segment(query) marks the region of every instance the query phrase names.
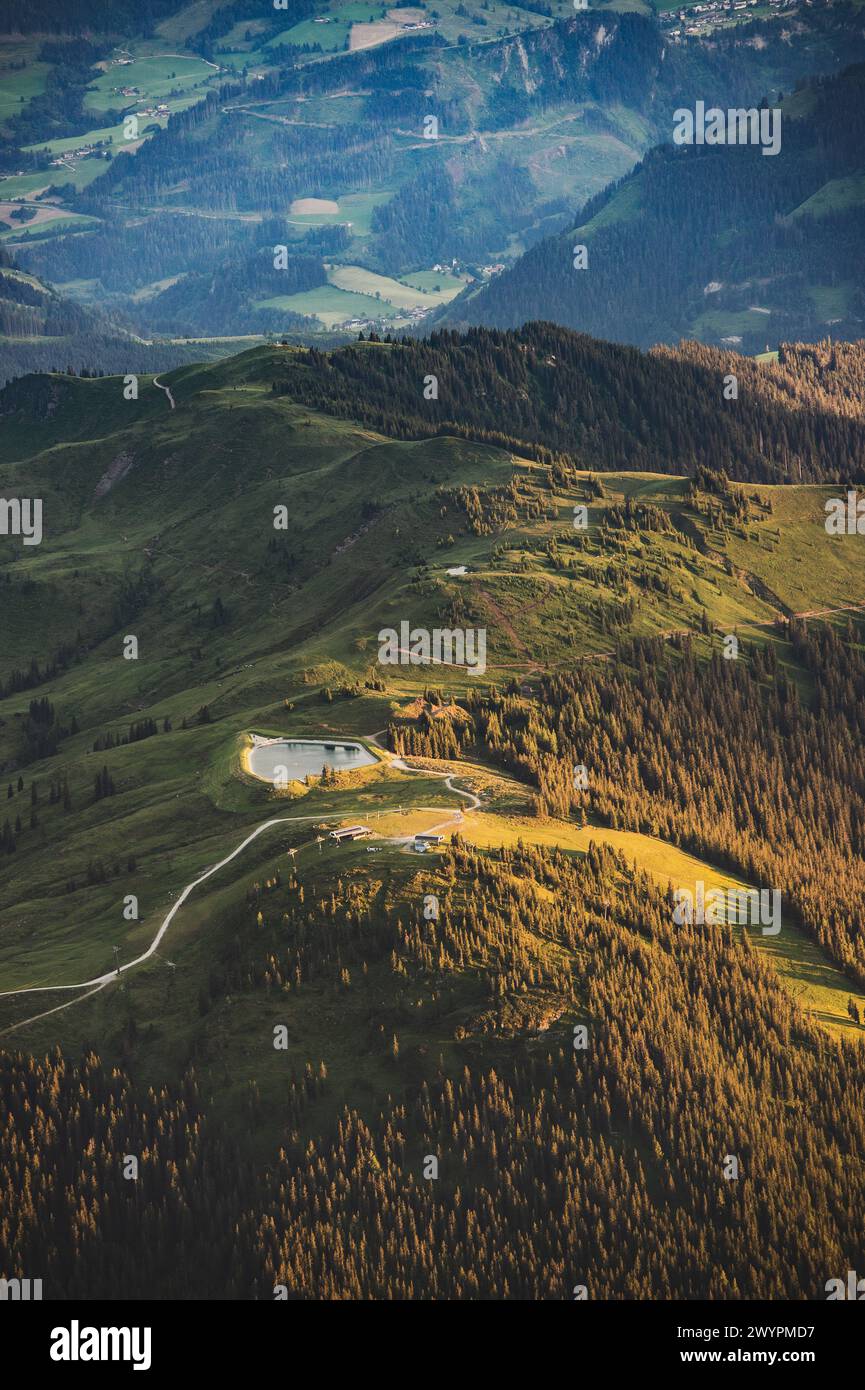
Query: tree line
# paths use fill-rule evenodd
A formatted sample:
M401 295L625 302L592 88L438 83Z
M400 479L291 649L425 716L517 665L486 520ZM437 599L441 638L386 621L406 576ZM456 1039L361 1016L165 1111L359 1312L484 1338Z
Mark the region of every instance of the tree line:
M865 457L865 422L849 401L849 390L865 378L865 345L840 345L828 354L815 400L808 394L815 370L801 347L785 348L779 370L731 354L690 347L646 353L614 343L605 343L548 322L528 324L518 330L472 329L463 334L441 329L422 341L406 339L353 345L325 354L315 350L282 356L271 376L272 389L317 410L355 420L396 438L417 438L449 433L550 459L559 451L573 468L652 471L692 476L699 467L740 480L770 482L860 479ZM725 378L731 373L739 377L738 398L724 399Z

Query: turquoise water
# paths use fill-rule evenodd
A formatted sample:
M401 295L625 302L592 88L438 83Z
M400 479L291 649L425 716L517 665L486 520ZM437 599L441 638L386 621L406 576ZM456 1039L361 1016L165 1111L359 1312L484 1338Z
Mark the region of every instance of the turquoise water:
M279 769L286 769L282 776L291 780L302 780L308 775L320 776L326 764L337 771L351 770L376 763L376 758L360 745L335 739L332 746L313 741L288 741L253 747L249 756L251 770L257 776L273 783L277 778Z

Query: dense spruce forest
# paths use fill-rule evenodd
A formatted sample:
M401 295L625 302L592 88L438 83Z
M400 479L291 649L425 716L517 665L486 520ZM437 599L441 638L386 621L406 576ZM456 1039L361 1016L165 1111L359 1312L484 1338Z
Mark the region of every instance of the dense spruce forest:
M818 303L810 297L815 286L834 293L836 337L860 337L865 329L865 300L860 271L865 229L865 205L854 191L861 183L865 142L865 66L860 63L836 78L820 80L782 105L782 144L777 156L765 157L759 146L673 146L671 124L662 141L635 170L586 204L571 230L534 245L510 270L473 295L464 295L437 316L446 323L513 327L532 319L550 319L598 336L647 346L692 333L716 343L724 334L735 335L745 351L760 351L766 342L820 337ZM587 268L574 269L575 245L587 247Z
M258 1223L255 1243L272 1278L300 1296L342 1298L573 1298L581 1285L589 1298L820 1297L824 1270L842 1263L863 1189L856 1164L835 1162L854 1151L865 1071L856 1049L833 1055L793 1010L760 960L728 935L670 928L669 901L610 852L592 852L585 861L520 849L482 857L457 847L448 866L457 880L473 884L471 902L436 926L405 921L393 960L409 984L425 974L443 982L466 967L481 975L489 1006L473 1026L500 1037L543 1005L560 1026L484 1064L471 1059L458 1076L425 1083L372 1121L348 1112L328 1144L289 1147L274 1176L281 1189ZM728 1184L720 1172L726 1154L740 1157L742 1178ZM557 1004L543 999L548 979L570 973L570 989L557 980ZM587 1021L588 1047L574 1047L572 1019ZM426 1156L439 1157L439 1180L423 1180Z
M737 479L772 482L860 478L865 457L865 425L855 403L865 385L865 345L858 343L783 350L777 366L759 364L733 353L690 345L646 354L570 332L551 323L532 323L512 333L473 328L464 335L442 330L421 341L369 342L323 354L316 349L287 353L271 387L317 410L359 420L374 429L402 439L444 434L490 442L547 459L558 453L581 468L646 470L689 475L700 465ZM725 382L731 373L738 381L738 398L724 400ZM428 398L431 378L437 385L437 398Z
M587 821L656 835L765 887L783 889L784 901L852 980L865 985L865 947L860 928L865 912L865 808L865 736L863 631L850 620L843 640L830 626L810 630L799 620L789 624L795 655L813 685L813 697L805 700L770 648L757 648L733 662L718 654L708 663L698 660L687 637L670 639L677 659L667 660L663 640L624 645L620 662L544 677L538 699L527 703L515 693L472 697L464 703L471 719L405 728L393 722L388 733L394 751L452 757L475 748L536 785L536 814L566 816L573 812ZM578 764L589 770L586 789L576 786L573 770Z
M150 32L154 24L182 8L182 0L111 0L110 7L101 0L65 0L61 7L53 0L2 0L0 11L3 32L12 34L47 33L75 34L90 31L115 33Z
M368 1047L389 1058L392 1094L382 1109L349 1104L323 1133L317 1118L331 1088L327 1070L314 1059L286 1085L281 1153L262 1178L253 1179L234 1142L207 1121L192 1068L181 1085L146 1091L87 1050L79 1060L5 1053L0 1060L0 1235L14 1267L39 1271L52 1297L437 1298L590 1298L821 1298L828 1276L845 1270L860 1252L849 1248L862 1206L865 1076L860 1048L830 1043L795 1007L770 967L734 930L673 926L669 896L607 848L581 858L520 848L478 855L456 842L439 866L441 917L429 923L414 900L367 875L314 903L295 879L251 887L211 986L214 993L313 995L372 1003ZM419 982L435 984L427 1046L404 1046ZM254 1088L246 1110L249 1135L262 1123ZM131 1000L125 1043L134 1055L136 1024ZM722 1176L729 1154L739 1159L739 1179ZM138 1178L123 1177L130 1157L139 1159Z

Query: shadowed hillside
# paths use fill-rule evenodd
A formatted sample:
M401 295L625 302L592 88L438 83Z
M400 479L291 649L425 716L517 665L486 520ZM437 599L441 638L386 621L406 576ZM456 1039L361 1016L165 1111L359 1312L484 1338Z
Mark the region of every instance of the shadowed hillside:
M861 258L865 235L865 68L859 64L838 77L801 88L782 102L781 151L766 158L759 146L673 146L673 104L669 110L664 142L622 181L586 204L570 232L543 240L488 286L469 290L436 316L442 323L510 328L535 319L552 319L574 329L643 346L687 336L756 353L782 341L861 337L865 326ZM574 269L576 246L586 247L587 268Z

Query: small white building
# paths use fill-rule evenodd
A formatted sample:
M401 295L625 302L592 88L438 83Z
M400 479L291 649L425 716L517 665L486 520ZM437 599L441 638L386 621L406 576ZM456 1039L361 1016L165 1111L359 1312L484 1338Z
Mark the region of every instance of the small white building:
M444 842L444 836L440 834L426 833L420 833L415 835L414 844L414 849L418 852L425 852L430 849L434 848Z
M339 843L346 840L351 841L368 836L372 833L369 827L361 825L355 825L329 832L331 838Z

